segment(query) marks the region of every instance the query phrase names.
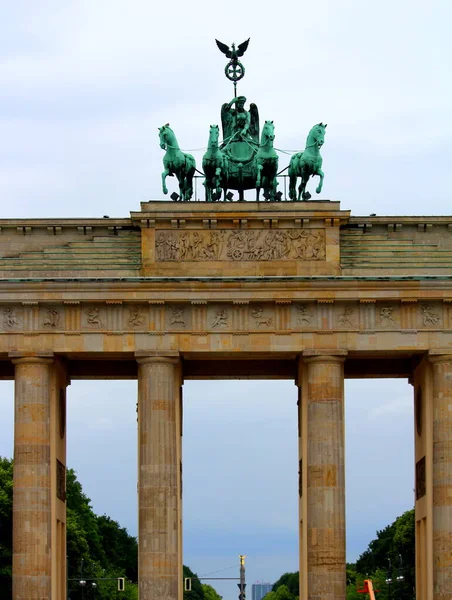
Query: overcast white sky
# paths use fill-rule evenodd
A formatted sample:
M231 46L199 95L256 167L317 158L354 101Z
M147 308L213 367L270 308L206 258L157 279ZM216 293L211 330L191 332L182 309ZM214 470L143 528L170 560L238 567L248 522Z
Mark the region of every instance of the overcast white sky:
M162 3L137 0L81 0L70 2L16 0L0 4L0 177L1 217L63 217L126 216L143 201L162 198L160 186L161 160L157 127L170 121L182 148L205 148L210 124L219 123L220 105L232 98L232 86L223 76L225 60L214 44L214 37L228 44L252 38L243 61L247 72L238 90L258 105L261 119L274 119L277 148L302 151L308 130L320 120L328 124L323 154L325 179L322 197L337 200L354 214L451 214L452 164L451 4L446 0L381 0L377 2L338 0L221 3L202 1ZM295 388L291 382L243 383L188 382L185 387L184 487L185 562L201 575L238 563L237 554L248 554L248 582L276 579L284 571L297 569L297 480ZM347 383L347 476L348 558L353 561L377 531L413 505L413 452L411 388L405 381ZM132 382L74 382L69 391L69 465L74 467L97 512L109 514L136 534L136 384ZM12 455L12 385L5 383L0 404L0 455ZM233 584L217 585L227 600L233 600L238 590ZM280 168L289 163L286 155L280 156ZM203 152L193 152L200 166Z

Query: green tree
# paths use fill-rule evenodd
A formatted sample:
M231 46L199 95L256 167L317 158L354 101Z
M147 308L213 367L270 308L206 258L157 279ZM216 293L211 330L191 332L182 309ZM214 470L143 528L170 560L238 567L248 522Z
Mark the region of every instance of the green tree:
M207 584L201 584L204 595L205 600L222 600L222 595L221 597L218 593L211 585Z
M191 578L192 582L191 591L184 591L184 600L205 600L203 587L198 577L189 567L184 565L183 568L183 578Z
M12 515L13 465L12 460L0 457L0 589L7 599L11 597L12 591L11 579L12 569Z
M377 533L377 537L369 543L368 549L359 557L356 563L356 569L359 573L372 575L372 579L378 575L381 591L380 599L384 600L383 596L387 593L389 596L389 588L386 593L386 579L389 578L393 580L391 584L392 590L401 600L409 600L414 597L415 581L415 526L414 509L405 512L392 523ZM402 575L402 580L398 579Z
M368 547L355 563L346 563L346 577L347 581L346 596L347 600L366 600L367 596L358 592L358 588L362 587L364 579L372 579L374 589L378 591L377 596L378 600L389 600L394 597L400 600L410 600L414 599L415 577L415 532L414 509L407 511L395 520L392 524L377 532L376 538L370 542ZM299 572L283 574L274 585L272 591L265 596L265 600L293 600L298 596ZM389 586L386 582L389 574L392 581ZM389 560L391 561L391 570L388 574Z
M299 572L292 573L286 573L281 576L274 584L272 590L276 591L282 586L286 586L293 597L297 597L299 594Z

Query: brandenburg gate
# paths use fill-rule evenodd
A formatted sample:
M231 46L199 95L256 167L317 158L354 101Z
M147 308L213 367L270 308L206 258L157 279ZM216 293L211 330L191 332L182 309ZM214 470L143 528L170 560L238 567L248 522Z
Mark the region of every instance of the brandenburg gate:
M291 378L298 387L300 599L344 600L345 592L344 378L405 377L413 384L415 443L413 469L415 475L417 600L451 599L452 579L452 217L354 217L337 202L142 202L141 209L122 219L0 219L0 371L2 378L15 380L13 551L13 600L65 600L66 563L66 387L73 378L138 378L139 502L139 587L141 600L182 600L182 388L186 378Z

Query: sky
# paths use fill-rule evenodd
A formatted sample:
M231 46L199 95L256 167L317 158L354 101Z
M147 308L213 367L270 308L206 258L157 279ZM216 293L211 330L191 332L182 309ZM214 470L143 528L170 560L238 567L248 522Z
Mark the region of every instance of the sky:
M228 44L252 38L243 60L247 72L237 90L259 106L260 119L275 121L275 147L288 151L303 150L307 132L319 121L328 123L322 154L325 177L322 198L341 201L341 208L355 215L450 215L452 182L452 117L451 36L452 6L448 0L382 0L378 2L339 0L221 3L202 0L164 2L103 0L69 2L17 0L0 4L0 196L3 200L0 217L126 217L144 201L163 199L160 179L163 151L159 148L158 127L169 122L182 148L191 151L200 166L210 124L220 123L220 106L233 98L232 84L224 78L225 57L216 49L215 38ZM274 581L282 572L297 569L297 515L296 396L293 382L189 382L185 383L184 482L184 561L200 575L235 566L223 576L238 574L238 554L247 554L248 585L257 580ZM404 380L346 382L347 504L347 557L354 561L376 532L413 505L413 464L412 389ZM136 534L136 382L73 382L69 390L68 458L98 513L107 513ZM12 455L13 400L12 383L0 384L0 455ZM233 600L237 591L232 581L215 585L227 600ZM280 154L280 169L288 164L289 155ZM177 188L169 179L170 194ZM307 186L314 195L315 182Z

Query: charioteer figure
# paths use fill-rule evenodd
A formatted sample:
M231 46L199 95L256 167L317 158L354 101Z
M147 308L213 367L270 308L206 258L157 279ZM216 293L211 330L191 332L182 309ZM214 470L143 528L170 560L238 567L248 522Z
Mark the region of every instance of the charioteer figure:
M259 143L259 116L257 106L251 103L249 112L245 108L246 96L240 96L232 99L229 103L223 104L221 111L221 116L223 132L223 142L221 147L224 149L232 142L247 142L251 145L253 149L258 147Z

